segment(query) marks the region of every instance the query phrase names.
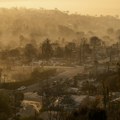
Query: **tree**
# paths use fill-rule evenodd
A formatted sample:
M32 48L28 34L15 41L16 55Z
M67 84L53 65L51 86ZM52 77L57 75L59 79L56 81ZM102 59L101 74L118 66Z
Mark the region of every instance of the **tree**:
M118 77L120 80L120 63L117 63L117 71Z
M20 46L24 46L25 42L25 37L22 35L20 35L19 38L20 42Z
M120 35L120 29L118 29L117 31L116 29L116 33L117 39Z
M9 51L9 55L12 57L16 57L20 56L20 51L16 48L17 49L12 49Z
M31 44L27 44L24 49L24 54L28 61L29 60L30 62L37 57L37 51L35 47Z
M78 76L74 76L74 80L73 83L74 87L77 87L78 85Z
M8 120L8 119L11 115L12 109L10 101L10 98L8 94L4 92L0 92L0 120Z
M108 35L112 35L114 33L114 29L112 28L108 28L107 31Z
M94 36L90 38L90 43L92 47L93 45L93 49L94 48L101 45L101 39L96 36Z
M80 64L84 62L85 60L85 54L87 50L86 38L82 37L84 38L81 38L81 40L79 48L79 54L80 60Z
M56 57L60 58L64 56L64 52L62 48L59 46L58 46L55 52L56 52Z
M103 94L103 101L104 107L106 110L107 106L108 104L109 106L109 90L107 84L106 86L103 80L102 83L102 88L103 92L102 90Z
M104 109L94 108L89 108L85 106L79 106L81 107L77 110L75 110L70 114L68 115L66 120L107 120L107 115L105 114L107 114L105 110Z
M107 120L107 118L106 111L103 109L104 110L100 109L93 109L89 110L88 116L88 120Z
M76 46L74 42L69 42L65 47L65 53L66 57L71 59L72 58L72 54L76 47Z
M18 117L17 115L17 111L18 113L20 106L21 108L21 102L22 102L24 98L24 94L23 93L18 91L14 91L13 95L14 97L14 116L16 119L17 120L16 116L17 117Z
M43 59L48 60L52 57L53 52L51 44L49 39L47 39L43 42L42 47L42 55Z
M2 74L3 70L4 69L0 68L0 84L2 81Z
M93 49L93 59L95 70L96 72L97 70L98 61L97 58L97 47L101 46L101 41L102 43L101 39L100 39L96 36L94 36L90 38L90 43L93 48L92 51ZM94 73L97 75L96 73L98 72Z
M30 42L34 47L37 47L37 43L35 39L33 37Z
M107 54L109 58L109 63L111 63L112 59L112 55L116 53L114 53L114 48L113 50L112 46L111 46L107 48Z

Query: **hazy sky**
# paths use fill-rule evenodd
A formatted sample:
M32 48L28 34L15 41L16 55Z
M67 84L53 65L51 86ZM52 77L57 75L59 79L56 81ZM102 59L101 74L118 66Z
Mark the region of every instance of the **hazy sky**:
M41 8L52 9L57 8L61 10L68 10L73 13L73 12L77 12L83 14L85 14L96 15L94 14L101 15L99 14L108 15L106 14L111 15L118 15L116 14L120 15L120 0L0 0L0 7L5 7L9 8L14 7L19 7L36 8Z

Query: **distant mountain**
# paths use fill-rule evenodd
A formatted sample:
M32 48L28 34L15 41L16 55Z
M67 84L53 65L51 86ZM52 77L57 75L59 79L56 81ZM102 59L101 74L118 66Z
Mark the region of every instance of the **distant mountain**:
M9 9L1 8L0 11L0 40L3 41L16 40L18 39L19 41L19 36L22 35L23 35L29 38L33 38L38 40L42 40L47 37L54 40L58 40L58 38L64 38L68 40L77 39L79 39L79 36L82 36L87 35L85 36L93 35L104 36L108 36L108 35L114 38L115 34L116 35L120 28L120 19L116 18L118 17L107 16L103 16L97 17L93 16L89 16L74 14L69 14L66 12L62 12L56 9L54 10L34 9L27 9L23 8L19 9L15 8ZM111 34L110 35L109 31L107 31L111 29L113 30ZM113 36L113 32L115 32L114 34Z

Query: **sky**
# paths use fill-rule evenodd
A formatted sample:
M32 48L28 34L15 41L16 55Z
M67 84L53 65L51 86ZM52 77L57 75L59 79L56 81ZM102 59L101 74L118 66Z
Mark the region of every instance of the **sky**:
M51 9L58 8L59 10L66 11L70 11L70 13L74 13L76 12L80 14L98 15L120 15L120 0L0 0L0 7L3 8L19 7L34 8L40 8Z

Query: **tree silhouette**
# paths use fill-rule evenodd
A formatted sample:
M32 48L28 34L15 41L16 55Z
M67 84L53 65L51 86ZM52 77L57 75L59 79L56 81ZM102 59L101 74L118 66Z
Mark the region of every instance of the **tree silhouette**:
M31 61L36 58L37 54L37 51L35 47L31 44L27 44L24 49L24 54L26 58L30 61Z
M71 59L72 58L72 54L75 49L76 46L74 42L69 42L65 47L65 53L66 57Z
M53 53L51 44L49 39L47 39L43 42L42 47L42 55L43 59L48 60L51 58Z

